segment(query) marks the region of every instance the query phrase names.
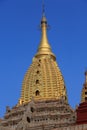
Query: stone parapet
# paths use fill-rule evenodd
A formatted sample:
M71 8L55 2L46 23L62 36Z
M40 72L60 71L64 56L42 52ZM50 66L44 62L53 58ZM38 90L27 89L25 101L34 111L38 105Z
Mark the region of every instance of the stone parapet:
M82 124L84 125L76 125L72 126L64 127L53 129L51 130L87 130L87 124Z

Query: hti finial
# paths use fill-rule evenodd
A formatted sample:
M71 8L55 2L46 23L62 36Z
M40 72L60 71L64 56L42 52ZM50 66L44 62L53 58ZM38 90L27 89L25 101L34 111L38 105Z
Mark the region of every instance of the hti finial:
M48 26L47 21L45 15L45 9L44 0L43 1L43 2L42 6L43 4L42 9L42 14L41 25L40 25L42 33L40 34L42 34L40 43L38 49L37 54L34 56L37 57L49 55L52 56L53 59L56 60L56 58L54 54L52 52L51 47L48 41L47 32Z
M45 1L43 0L42 3L42 16L45 16Z
M85 81L87 84L87 69L85 72Z

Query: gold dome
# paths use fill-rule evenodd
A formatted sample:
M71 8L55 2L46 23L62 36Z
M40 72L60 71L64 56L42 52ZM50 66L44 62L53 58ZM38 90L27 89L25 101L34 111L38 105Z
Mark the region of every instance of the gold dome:
M42 35L41 40L37 53L33 59L32 63L25 76L24 79L22 87L21 97L19 101L19 104L30 102L32 99L33 98L35 100L50 100L59 99L63 98L67 103L67 97L66 88L65 86L63 77L59 68L56 62L56 58L54 54L52 53L50 45L48 41L46 32L47 28L47 21L45 17L46 16L43 16L41 22Z
M83 85L82 93L81 102L87 102L87 70L85 73L85 83Z

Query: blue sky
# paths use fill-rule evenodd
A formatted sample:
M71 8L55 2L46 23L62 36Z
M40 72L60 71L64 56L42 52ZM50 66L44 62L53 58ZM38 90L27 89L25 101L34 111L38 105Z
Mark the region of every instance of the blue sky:
M20 96L20 92L22 87L22 82L25 74L28 68L32 62L32 58L33 58L37 50L39 42L40 42L40 33L39 26L42 15L42 0L0 0L0 117L2 117L5 112L5 107L9 105L11 107L16 105ZM48 30L48 37L53 51L57 58L57 62L61 70L64 77L68 95L69 103L74 109L76 105L80 103L81 93L81 92L85 78L84 73L87 68L87 0L45 0L45 5L46 15L48 22L50 26L50 30Z

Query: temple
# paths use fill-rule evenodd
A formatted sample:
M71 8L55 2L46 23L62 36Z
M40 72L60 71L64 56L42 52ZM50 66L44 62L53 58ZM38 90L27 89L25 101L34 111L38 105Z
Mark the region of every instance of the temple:
M0 119L0 130L87 130L87 70L85 73L85 82L83 86L80 105L74 110L75 109L72 109L68 102L67 90L66 87L62 73L56 61L56 57L54 53L53 53L48 39L47 34L48 23L43 8L43 14L42 16L40 25L41 29L41 39L36 53L34 57L33 58L31 66L29 68L26 73L22 84L21 95L16 106L11 109L8 105L6 108L6 112L3 119Z

